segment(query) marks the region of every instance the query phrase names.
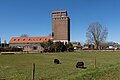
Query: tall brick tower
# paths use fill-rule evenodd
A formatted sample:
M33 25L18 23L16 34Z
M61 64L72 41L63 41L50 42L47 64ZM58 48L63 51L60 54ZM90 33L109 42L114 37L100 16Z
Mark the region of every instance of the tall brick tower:
M57 11L53 11L52 14L52 35L54 39L54 42L60 41L63 42L69 42L70 40L70 19L68 15L67 16L67 11L65 10L59 10Z

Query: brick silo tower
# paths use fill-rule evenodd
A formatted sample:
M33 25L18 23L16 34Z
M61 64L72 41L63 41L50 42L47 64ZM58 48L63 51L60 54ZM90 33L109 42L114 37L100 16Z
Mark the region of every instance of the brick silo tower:
M55 42L60 41L61 42L65 42L63 43L67 42L67 44L70 40L70 19L68 15L66 10L60 10L56 11L53 11L52 14L52 34L54 41Z

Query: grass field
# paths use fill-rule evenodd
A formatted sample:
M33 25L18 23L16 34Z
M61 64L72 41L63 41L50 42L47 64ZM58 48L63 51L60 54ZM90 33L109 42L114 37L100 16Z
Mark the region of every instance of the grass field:
M69 52L71 53L65 52L67 53L52 53L34 54L28 54L10 55L0 55L0 80L32 80L32 64L34 63L36 64L35 79L36 80L120 80L120 52ZM83 61L85 64L86 69L79 69L75 67L75 66L78 61ZM53 61L56 57L57 58L61 61L61 62L62 63L57 65L53 63ZM94 67L95 63L95 56L96 58L96 68Z

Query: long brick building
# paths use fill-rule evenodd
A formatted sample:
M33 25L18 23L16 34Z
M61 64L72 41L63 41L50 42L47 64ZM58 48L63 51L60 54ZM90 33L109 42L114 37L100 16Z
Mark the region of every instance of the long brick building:
M43 36L41 37L14 37L9 41L9 45L10 47L14 47L23 48L24 51L40 51L38 52L43 51L43 48L41 47L41 43L48 42L48 41L53 39L52 36Z

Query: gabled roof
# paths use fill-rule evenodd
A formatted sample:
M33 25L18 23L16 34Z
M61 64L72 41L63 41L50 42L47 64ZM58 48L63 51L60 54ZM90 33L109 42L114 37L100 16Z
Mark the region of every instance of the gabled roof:
M38 43L47 42L52 39L53 39L52 36L42 36L40 37L16 37L10 38L12 39L8 42L11 43Z

